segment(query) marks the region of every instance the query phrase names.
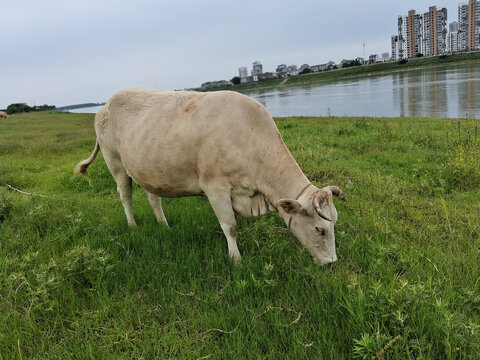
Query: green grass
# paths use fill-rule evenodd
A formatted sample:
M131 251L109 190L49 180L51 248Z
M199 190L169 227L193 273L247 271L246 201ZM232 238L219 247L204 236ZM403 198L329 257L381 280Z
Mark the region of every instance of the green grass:
M440 56L425 57L409 59L406 64L400 64L399 61L395 61L355 67L343 68L334 70L312 73L289 77L286 79L276 79L246 84L231 86L221 86L207 89L209 91L228 90L232 90L240 92L263 89L283 87L295 85L304 85L348 79L365 77L375 75L382 75L402 71L425 68L440 67L445 67L467 63L476 62L480 61L480 51L474 52L458 53L445 56Z
M296 118L276 119L284 140L307 175L317 186L340 185L350 202L335 202L340 216L335 229L339 260L331 266L316 267L305 248L291 246L285 226L277 214L239 221L239 245L244 260L236 267L228 257L226 241L206 198L165 199L163 206L171 228L157 224L143 190L134 190L134 211L139 227L128 229L115 185L100 155L90 168L90 183L72 173L73 166L89 155L95 143L92 114L31 113L0 120L0 359L108 359L112 358L251 359L336 359L347 358L370 359L377 354L384 359L477 359L480 351L480 249L480 155L475 120L344 118ZM5 184L47 198L7 190Z

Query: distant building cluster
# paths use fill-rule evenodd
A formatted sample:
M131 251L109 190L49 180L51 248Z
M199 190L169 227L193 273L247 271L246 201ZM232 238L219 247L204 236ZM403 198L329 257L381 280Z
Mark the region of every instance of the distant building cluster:
M258 61L253 62L252 70L249 72L245 65L238 69L238 76L229 81L225 80L208 82L201 85L202 90L212 87L233 85L234 80L237 85L238 81L242 84L274 79L284 78L310 72L317 72L341 68L371 64L380 62L400 60L423 56L431 56L455 52L480 50L480 0L468 0L468 2L458 4L458 21L447 23L447 9L430 6L427 12L419 13L415 10L409 10L407 14L398 16L397 23L397 34L391 36L391 53L385 52L380 55L374 53L367 58L358 57L352 60L344 59L337 65L333 60L324 64L312 65L304 64L300 66L283 64L278 65L274 72L264 72L262 64Z
M239 68L239 73L240 83L242 84L254 82L288 77L289 76L294 76L306 71L311 72L315 72L334 69L338 66L332 61L327 62L329 63L318 65L314 65L302 64L299 69L297 65L293 65L281 64L277 66L275 72L263 72L263 65L258 61L254 61L252 69L249 76L247 67L243 66Z
M337 65L333 60L323 64L313 65L303 64L299 67L295 65L280 64L276 67L275 72L263 72L263 65L258 61L253 62L252 69L250 75L246 66L239 67L238 72L241 84L250 83L261 81L284 78L301 74L331 70L335 69L376 63L390 60L390 54L387 51L380 56L376 54L370 55L368 60L358 57L353 60L344 59ZM218 81L211 81L203 83L200 88L205 89L221 86L230 86L234 85L232 81L224 80Z
M201 84L201 89L207 89L212 87L229 86L233 85L231 81L225 80L221 80L217 81L211 81Z
M335 62L331 61L324 64L314 65L303 64L299 67L296 65L281 64L277 66L275 72L263 72L263 65L258 61L253 62L252 69L249 74L247 67L242 65L238 70L241 85L242 84L288 77L298 75L307 72L316 72L330 70L343 66L348 62L353 62L353 60L342 60L339 66ZM211 81L203 83L200 88L203 89L207 89L212 87L225 86L229 86L233 85L232 81L224 80L218 81ZM362 64L364 64L363 59L362 60Z
M480 4L478 0L469 0L468 3L462 3L458 5L458 20L449 24L447 29L447 9L434 6L430 6L428 12L422 13L417 13L416 10L410 10L407 15L398 16L398 33L391 37L391 48L392 60L398 60L422 56L430 56L452 52L475 50L480 49Z
M432 5L427 13L416 13L416 10L410 10L407 15L398 16L398 35L392 36L392 58L396 60L407 58L412 58L420 55L428 56L441 54L447 52L447 8L438 8Z

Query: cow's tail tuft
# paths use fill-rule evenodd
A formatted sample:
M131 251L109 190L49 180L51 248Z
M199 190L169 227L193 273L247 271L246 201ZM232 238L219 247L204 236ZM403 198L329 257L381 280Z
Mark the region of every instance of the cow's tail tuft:
M97 138L96 143L94 149L92 153L89 158L82 161L75 166L75 173L78 173L87 178L88 178L88 169L89 165L93 162L98 153L100 149L99 143Z

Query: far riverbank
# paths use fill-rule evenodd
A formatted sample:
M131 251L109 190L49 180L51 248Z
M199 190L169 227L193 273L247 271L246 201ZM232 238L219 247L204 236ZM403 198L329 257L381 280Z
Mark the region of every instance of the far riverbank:
M474 52L458 53L446 55L442 55L410 59L404 64L399 61L395 61L332 70L293 76L287 78L268 80L253 83L230 86L225 86L213 87L202 91L208 91L231 90L239 92L244 92L253 90L270 89L293 86L294 85L306 85L325 82L329 82L348 79L366 77L374 75L383 75L415 69L438 67L480 61L480 50Z

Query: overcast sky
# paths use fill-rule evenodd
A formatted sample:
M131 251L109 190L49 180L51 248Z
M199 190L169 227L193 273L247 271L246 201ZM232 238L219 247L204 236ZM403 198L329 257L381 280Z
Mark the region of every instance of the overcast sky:
M240 1L218 0L82 0L0 0L0 109L14 102L25 102L31 105L49 104L58 106L87 102L103 102L119 89L134 86L161 89L177 89L195 87L206 81L232 78L237 75L239 66L247 66L249 73L256 59L263 64L264 71L274 71L278 64L316 64L363 56L363 41L366 54L390 52L390 36L397 32L397 15L406 15L409 9L426 12L429 6L447 7L449 23L457 19L458 0L395 0L358 0L328 1L321 0L275 1L247 0Z

